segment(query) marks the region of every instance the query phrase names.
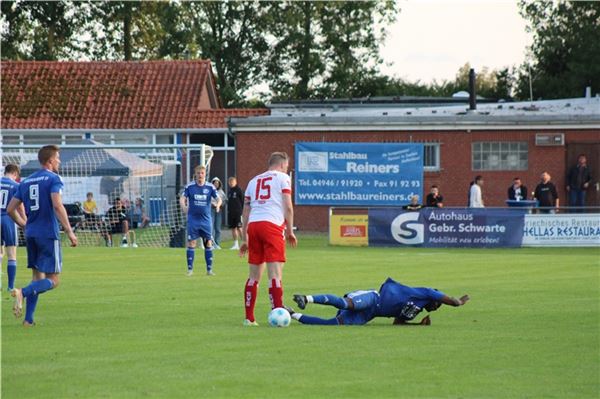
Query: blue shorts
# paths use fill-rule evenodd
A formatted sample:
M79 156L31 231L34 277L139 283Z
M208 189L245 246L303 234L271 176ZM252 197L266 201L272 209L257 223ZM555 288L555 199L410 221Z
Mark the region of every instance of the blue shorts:
M351 310L349 309L339 310L336 316L340 322L340 324L347 325L363 325L367 323L375 317L377 312L377 307L379 299L379 295L377 291L373 290L362 290L358 291L354 291L346 294L343 296L352 299L355 308Z
M187 237L188 241L195 240L199 238L203 238L205 240L212 240L212 226L204 224L193 224L188 222L187 233Z
M0 237L0 241L1 245L8 246L18 246L18 236L16 223L7 215L1 215Z
M60 243L60 241L52 238L46 238L26 237L27 257L27 267L32 268L44 273L60 273L62 270L62 253Z

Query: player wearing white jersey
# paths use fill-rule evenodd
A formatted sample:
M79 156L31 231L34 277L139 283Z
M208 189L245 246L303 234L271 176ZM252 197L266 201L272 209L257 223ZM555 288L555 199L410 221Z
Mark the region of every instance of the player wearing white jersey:
M272 308L283 307L282 269L285 262L285 245L286 237L291 246L297 246L297 240L293 231L293 208L291 196L291 181L287 173L289 162L287 154L282 152L274 152L269 159L269 170L253 178L248 185L245 194L243 214L242 238L244 241L240 248L240 257L248 253L249 271L249 277L244 288L244 297L246 318L243 325L257 325L254 315L254 310L259 283L266 264L269 280L269 294Z

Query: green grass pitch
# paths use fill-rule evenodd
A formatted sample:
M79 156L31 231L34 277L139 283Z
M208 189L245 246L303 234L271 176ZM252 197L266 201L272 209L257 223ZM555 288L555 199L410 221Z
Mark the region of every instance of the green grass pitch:
M377 288L388 275L408 285L435 287L453 296L471 294L471 301L462 308L443 307L432 315L431 327L395 327L390 319L377 319L362 327L322 327L294 324L284 329L269 328L265 320L269 309L266 277L261 284L257 306L258 328L243 327L243 286L247 276L247 263L232 250L215 251L215 277L204 276L203 255L197 252L195 276L185 277L185 249L65 248L62 286L40 297L34 328L26 329L12 315L5 274L2 281L2 398L244 398L332 398L597 398L600 394L599 374L600 249L471 249L349 248L329 247L323 236L299 236L299 248L288 250L288 262L284 271L285 300L290 305L292 293L344 293L351 290ZM24 253L20 248L17 282L20 287L29 279ZM335 314L334 308L309 305L307 313L326 316Z

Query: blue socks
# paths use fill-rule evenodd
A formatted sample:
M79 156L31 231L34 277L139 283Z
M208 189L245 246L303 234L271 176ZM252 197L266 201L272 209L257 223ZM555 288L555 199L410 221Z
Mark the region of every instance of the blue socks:
M53 284L51 280L46 278L47 279L43 279L36 281L32 281L28 286L23 288L22 291L23 297L28 297L33 294L34 295L40 294L49 290L53 289Z
M212 248L205 248L204 252L204 256L206 264L206 268L208 272L212 271L213 257L213 252ZM193 271L193 266L195 254L195 248L190 248L188 247L186 251L187 259L187 263L188 271Z
M213 255L213 252L212 247L210 248L205 248L204 254L206 263L206 267L207 271L208 272L212 271Z
M17 263L16 260L8 260L7 268L8 282L8 289L11 290L14 288L14 284L16 276L16 267Z
M25 321L31 324L33 324L33 317L36 307L39 295L37 294L33 294L26 297L26 306Z
M51 280L46 278L36 281L32 281L28 286L23 288L22 291L23 296L26 300L26 308L25 321L33 325L33 318L38 300L38 296L42 293L52 289L53 288L53 284Z
M303 315L297 320L301 323L311 325L339 325L337 318L328 319L324 319L312 316Z
M193 270L193 266L195 253L195 248L189 248L188 246L186 253L187 259L187 263L188 271L192 271Z
M341 309L347 309L347 303L344 298L329 294L323 295L312 295L314 303L332 306Z

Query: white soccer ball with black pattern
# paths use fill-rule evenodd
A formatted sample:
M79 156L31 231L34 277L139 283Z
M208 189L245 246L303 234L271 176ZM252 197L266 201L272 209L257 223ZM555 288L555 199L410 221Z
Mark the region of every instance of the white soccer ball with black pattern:
M269 313L268 318L268 322L270 326L275 327L288 327L291 321L291 317L289 313L286 309L282 308L275 308Z

